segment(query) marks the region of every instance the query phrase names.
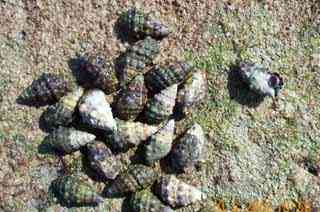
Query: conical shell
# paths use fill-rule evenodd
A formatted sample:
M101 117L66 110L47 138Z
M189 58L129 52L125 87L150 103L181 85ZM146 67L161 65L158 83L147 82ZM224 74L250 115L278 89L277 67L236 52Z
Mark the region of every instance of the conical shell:
M97 88L103 90L106 94L110 94L114 92L118 89L119 85L119 81L117 77L116 71L113 64L109 62L108 62L101 56L90 56L85 62L80 65L80 69L81 73L85 79L84 79L82 83L84 87L91 89Z
M96 136L92 134L74 129L72 128L59 127L58 129L54 130L51 134L46 137L44 142L60 152L63 153L67 154L76 151L87 144L93 142Z
M143 109L147 101L147 90L144 83L144 79L143 75L140 74L135 77L128 85L126 89L121 93L115 105L118 117L123 120L132 120L136 119L139 114Z
M68 85L67 82L58 76L54 74L47 73L43 73L37 80L33 81L31 85L25 89L21 95L20 94L20 99L25 102L31 103L44 104L51 104L56 102L70 90Z
M156 126L149 125L138 122L125 121L117 119L117 130L116 132L109 135L107 139L107 143L109 143L115 150L120 151L125 151L129 149L131 147L139 145L139 144L153 134L158 130L158 127Z
M140 39L145 36L151 36L157 39L160 39L169 35L170 31L168 27L164 25L159 21L154 19L140 11L134 8L131 8L121 16L121 20L122 24L125 28L125 30L133 36Z
M170 119L165 126L161 128L158 132L151 136L147 141L144 147L144 157L147 164L152 164L166 156L170 151L171 149L174 135L174 131L175 123L173 119Z
M180 139L177 144L173 147L171 154L170 152L170 156L172 167L173 167L177 170L183 171L187 169L192 167L200 162L203 162L206 156L205 149L205 141L206 141L204 133L200 125L196 123L191 127L191 128L187 130L185 134Z
M198 189L196 187L189 185L178 179L175 176L171 175L170 176L166 176L162 177L157 185L157 187L156 191L158 195L162 200L164 202L174 208L186 206L196 202L199 201L206 199L206 195Z
M115 179L118 174L120 170L121 166L120 162L114 157L111 151L104 143L100 142L93 142L95 143L88 144L87 147L87 151L86 151L90 166L97 176L104 181L108 180L112 180Z
M113 117L112 111L110 106L106 99L106 96L103 91L95 89L96 90L91 90L89 91L81 98L79 106L79 111L83 122L87 124L93 128L109 131L113 131L116 130L116 123Z
M71 176L64 176L59 178L58 178L52 182L52 186L54 193L59 200L64 204L69 207L76 206L97 206L98 204L103 202L103 198L99 195L96 192L90 185L83 181L75 177Z
M244 82L248 84L249 88L253 91L263 96L268 96L275 97L283 86L283 80L278 73L273 73L269 72L269 70L261 65L257 64L249 63L245 62L241 62L239 72L241 77Z
M187 114L192 111L192 108L203 101L207 95L208 91L207 78L206 73L202 71L196 71L198 72L193 73L191 77L185 82L180 90L179 89L177 100L177 104L181 112L186 115Z
M147 190L141 190L143 191L136 192L130 199L130 209L134 212L173 212L173 211L169 206L165 206L154 194Z
M169 118L169 116L173 113L173 109L175 105L175 102L177 94L177 84L175 84L163 90L159 93L154 96L153 98L148 101L145 112L145 117L148 123L151 124L158 124L165 120Z
M181 83L188 77L192 70L192 66L189 64L185 62L176 62L175 64L171 65L168 67L163 67L157 66L146 73L145 77L145 81L147 88L151 91L155 93L157 93L166 88L172 85L177 83Z
M153 184L157 177L157 173L151 168L140 164L136 164L131 166L124 172L119 174L116 178L110 185L111 186L107 188L106 192L107 196L114 195L122 195L144 189L152 184Z
M54 105L49 106L46 112L45 113L44 118L45 122L51 126L68 126L73 120L73 115L76 107L79 100L83 94L84 90L80 86L73 91L69 93L65 96L61 98L59 102Z

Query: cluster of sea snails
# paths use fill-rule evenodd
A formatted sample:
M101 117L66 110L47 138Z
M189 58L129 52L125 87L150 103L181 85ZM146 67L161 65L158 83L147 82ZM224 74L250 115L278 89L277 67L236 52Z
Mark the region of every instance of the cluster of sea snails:
M150 16L136 9L130 9L121 16L122 25L133 36L139 40L126 50L121 59L122 69L121 73L117 73L113 66L100 57L92 56L79 66L79 71L86 76L84 81L72 90L65 80L56 75L50 74L44 74L27 88L20 97L24 99L50 105L44 114L44 120L53 127L53 131L43 140L58 153L64 155L73 153L79 150L85 154L91 169L107 184L104 194L99 194L87 183L72 175L61 176L52 182L52 186L57 199L71 207L82 206L94 206L103 202L105 197L114 195L125 196L130 195L130 207L132 211L172 211L177 208L186 206L205 199L206 195L199 189L182 181L173 175L162 175L153 169L153 165L166 158L174 170L184 172L189 169L204 161L206 139L203 130L199 124L195 123L181 135L175 137L175 110L187 117L191 110L205 99L207 92L207 80L205 72L194 69L192 65L184 61L176 61L166 67L153 65L153 61L159 52L159 41L170 34L170 29ZM278 75L267 72L253 64L243 63L240 70L243 80L247 81L250 88L264 95L275 96L282 85L282 80ZM142 146L141 156L144 162L130 165L125 171L120 171L120 161L115 158L114 152L125 152L131 148ZM106 96L111 94L115 96L111 103ZM79 121L84 128L76 128ZM104 141L100 141L102 132ZM149 66L148 71L144 71Z

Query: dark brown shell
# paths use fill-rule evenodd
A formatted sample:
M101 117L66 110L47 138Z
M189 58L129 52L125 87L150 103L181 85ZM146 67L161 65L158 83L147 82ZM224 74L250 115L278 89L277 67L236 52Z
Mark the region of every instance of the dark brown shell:
M106 190L106 195L109 196L120 196L143 189L149 186L154 183L154 182L157 178L156 172L151 168L140 164L136 164L131 166L124 172L119 174L117 177L110 185Z
M110 94L117 90L119 86L119 80L118 80L116 71L113 64L107 61L101 56L90 56L87 60L81 64L80 65L80 71L83 78L80 83L85 87L90 89L97 88L103 90L106 94Z
M141 74L137 76L128 84L127 88L122 91L115 105L115 108L117 112L117 115L120 119L125 120L132 120L136 119L136 118L143 109L147 101L147 90L144 83L144 78Z
M99 195L97 193L90 185L83 181L75 177L71 176L64 176L59 178L58 178L52 182L52 188L55 195L63 205L65 205L69 207L78 206L97 206L98 204L103 202L103 198Z
M145 81L147 88L151 91L155 93L157 93L166 88L172 85L177 83L181 83L188 77L192 70L192 66L189 64L185 62L175 62L177 63L171 65L168 67L163 67L157 66L152 69L146 73L145 77Z
M58 75L47 73L43 73L37 80L33 81L31 85L25 89L19 98L20 101L29 104L40 104L38 105L52 104L56 102L69 91L70 91L70 88L66 81L58 76Z

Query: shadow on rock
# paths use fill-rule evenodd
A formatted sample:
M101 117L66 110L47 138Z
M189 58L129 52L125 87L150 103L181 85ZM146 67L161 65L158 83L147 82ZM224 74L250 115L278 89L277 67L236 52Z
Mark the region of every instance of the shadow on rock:
M116 22L114 28L114 33L119 41L123 43L127 43L126 42L131 44L137 41L138 39L134 37L125 23L123 23L122 18L120 15Z
M247 84L242 80L239 71L239 66L235 66L230 69L230 70L228 74L228 85L227 85L229 93L230 98L238 102L239 104L244 105L250 107L256 107L260 105L264 99L264 97L250 90Z
M87 77L89 77L84 73L86 72L81 71L84 65L88 63L87 58L86 56L77 56L76 58L72 58L68 61L68 65L72 72L72 73L76 79L78 84L81 85L86 85L84 84L88 81Z
M131 207L130 206L130 201L131 195L127 197L123 200L123 201L121 209L121 212L125 212L132 211Z
M47 108L41 115L39 119L39 126L41 130L48 133L52 132L56 127L57 129L57 127L53 125L53 124L48 121L47 116L48 118L48 113L51 111Z

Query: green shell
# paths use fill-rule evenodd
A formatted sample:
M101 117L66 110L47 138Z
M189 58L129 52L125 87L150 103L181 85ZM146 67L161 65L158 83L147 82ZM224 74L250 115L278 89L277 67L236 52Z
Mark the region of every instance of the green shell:
M191 168L195 165L201 162L203 162L206 155L205 150L205 143L206 141L204 133L200 125L196 123L191 127L191 128L187 130L185 134L183 135L174 147L170 155L171 163L172 167L173 167L177 170L183 171L189 168Z
M49 106L47 110L44 114L44 119L47 124L51 126L68 126L73 120L73 115L76 107L79 100L83 94L84 91L80 86L73 91L69 93L65 96L61 98L59 102L54 105Z
M175 102L177 94L177 88L178 86L179 85L175 84L161 91L160 93L156 94L153 98L148 101L145 112L144 114L146 119L149 124L158 124L165 120L169 118L169 116L173 113L173 109L175 105Z
M56 102L70 90L70 88L66 81L61 78L57 75L48 73L43 73L37 80L33 81L31 85L25 89L19 97L20 100L27 103L34 103L43 105L46 104L51 104Z
M62 127L60 126L59 128L55 130L45 138L44 142L49 145L53 148L62 153L66 154L71 153L78 150L79 149L83 146L94 141L96 136L92 134L85 132L73 129L74 128L68 128Z
M176 62L175 64L171 65L168 67L163 67L157 66L146 73L145 77L145 81L147 88L151 91L155 93L157 93L166 88L174 84L178 83L178 84L183 82L190 74L192 70L193 70L191 65L185 62Z
M117 73L114 67L114 64L105 60L102 56L96 55L94 56L90 56L87 60L87 61L80 65L80 71L84 78L80 83L85 87L91 89L98 88L102 90L107 94L110 94L116 91L119 87L119 81L117 77Z
M95 142L87 145L87 151L86 151L89 162L91 168L100 179L104 181L109 180L115 179L118 174L120 170L121 166L120 162L114 157L111 151L104 143L100 142Z
M169 175L171 176L165 176L161 178L157 184L156 189L156 191L158 195L161 199L162 201L174 208L181 207L189 205L198 201L201 201L207 198L205 194L195 187L187 184L184 182L178 179L173 175Z
M132 120L136 119L139 114L143 109L147 101L147 90L144 83L144 78L142 74L138 75L128 84L127 88L122 91L115 105L118 117L123 120Z
M163 158L170 152L172 145L174 134L174 129L175 123L173 119L172 119L163 127L156 133L150 137L144 146L144 157L147 164L152 164L157 161Z
M119 174L116 179L112 182L108 188L107 187L106 194L107 196L114 195L122 195L144 189L145 188L153 184L154 182L157 178L157 173L151 168L140 164L136 164L131 166L124 172Z
M152 193L148 190L144 190L134 193L130 199L130 204L129 202L130 208L133 212L173 212L173 211L170 207L166 206Z
M95 206L103 202L103 198L99 195L97 193L90 185L83 181L75 177L71 176L65 176L58 178L52 182L52 185L53 191L58 200L63 204L70 207L75 206Z
M157 39L160 39L165 37L169 35L170 31L168 27L163 24L159 21L154 19L148 15L134 8L131 8L126 12L121 15L121 23L123 27L130 35L140 39L146 36L151 36Z
M117 130L115 133L111 133L107 138L107 143L111 145L115 151L126 151L131 147L139 145L139 144L153 134L158 130L158 127L138 122L127 121L119 120L121 119L116 119L117 123Z

